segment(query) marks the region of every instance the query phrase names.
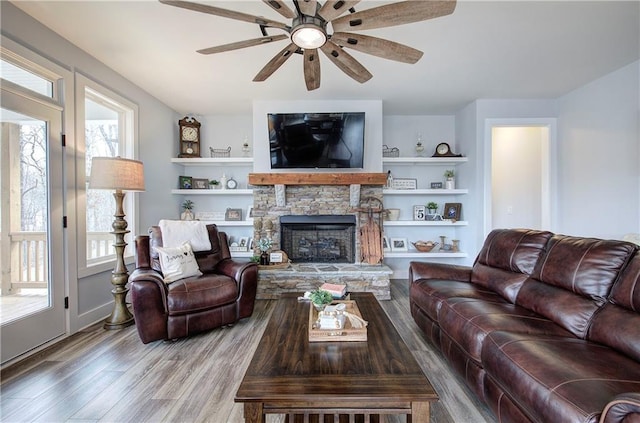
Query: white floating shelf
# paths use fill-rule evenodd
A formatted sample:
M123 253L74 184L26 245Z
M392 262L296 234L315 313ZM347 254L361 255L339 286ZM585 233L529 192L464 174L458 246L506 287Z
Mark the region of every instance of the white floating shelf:
M468 157L447 157L443 158L425 157L384 157L383 160L383 164L396 165L409 165L420 164L443 165L454 165L462 163L468 162Z
M442 227L451 226L467 226L469 221L458 221L454 222L450 221L423 221L415 220L417 221L409 220L397 220L393 221L389 220L382 221L384 226L438 226Z
M468 189L408 189L383 189L383 194L386 195L457 195L468 194Z
M173 163L180 164L184 166L200 166L223 165L246 165L253 164L254 161L252 157L226 157L222 158L172 158L171 161Z
M234 258L250 258L254 256L254 253L251 251L247 252L231 252L231 256Z
M418 258L422 259L433 258L464 258L468 256L468 254L463 252L452 253L440 252L433 252L425 253L414 251L402 252L384 252L384 258Z
M172 194L195 195L252 195L254 190L250 189L188 189L172 189L171 192Z
M204 223L209 224L215 224L220 227L243 227L247 226L252 227L253 225L253 220L251 219L252 220L232 221L219 220L217 221L211 221L207 220L203 221Z

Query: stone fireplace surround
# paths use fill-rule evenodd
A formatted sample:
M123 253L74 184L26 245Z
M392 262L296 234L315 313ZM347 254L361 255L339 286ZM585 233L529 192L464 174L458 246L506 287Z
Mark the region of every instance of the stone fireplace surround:
M354 191L359 193L359 198L372 197L382 201L382 185L361 185L355 191L352 185L286 185L283 192L276 193L277 189L282 192L282 188L267 184L253 186L254 210L254 220L260 220L262 228L260 232L254 228L254 237L256 241L265 236L269 236L273 241L273 250L281 249L280 230L280 217L288 215L354 215L357 229L364 223L360 219L367 218L356 211L359 199L354 199ZM324 282L341 283L345 284L350 292L373 292L378 299L390 299L389 277L393 273L388 266L363 264L360 260L360 232L356 229L356 258L355 263L333 265L313 263L294 264L288 269L259 269L257 298L277 298L281 292L304 292L320 285ZM284 202L281 197L284 193Z

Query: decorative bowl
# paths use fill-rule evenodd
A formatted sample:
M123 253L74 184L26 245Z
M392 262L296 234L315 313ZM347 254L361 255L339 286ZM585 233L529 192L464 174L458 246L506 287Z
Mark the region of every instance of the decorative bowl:
M418 241L416 242L412 242L412 243L416 249L420 252L429 252L439 244L437 242L427 241Z

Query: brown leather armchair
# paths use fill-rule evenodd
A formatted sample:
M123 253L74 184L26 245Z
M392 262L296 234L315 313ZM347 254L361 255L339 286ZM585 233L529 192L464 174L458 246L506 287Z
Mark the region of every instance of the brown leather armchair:
M184 337L232 323L250 316L253 312L257 286L257 265L253 263L240 263L231 259L226 233L218 231L216 225L206 225L212 248L208 251L194 252L202 275L183 279L167 284L163 280L158 253L154 247L163 247L160 226L152 226L149 230L149 235L138 236L135 241L136 253L136 268L129 278L134 315L139 336L144 344L161 339L169 340Z

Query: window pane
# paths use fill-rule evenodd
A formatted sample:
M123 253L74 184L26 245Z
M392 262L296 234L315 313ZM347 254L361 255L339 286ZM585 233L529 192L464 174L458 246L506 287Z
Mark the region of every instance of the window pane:
M49 97L53 97L53 84L52 82L19 67L0 59L0 74L3 79L7 80L30 90Z

